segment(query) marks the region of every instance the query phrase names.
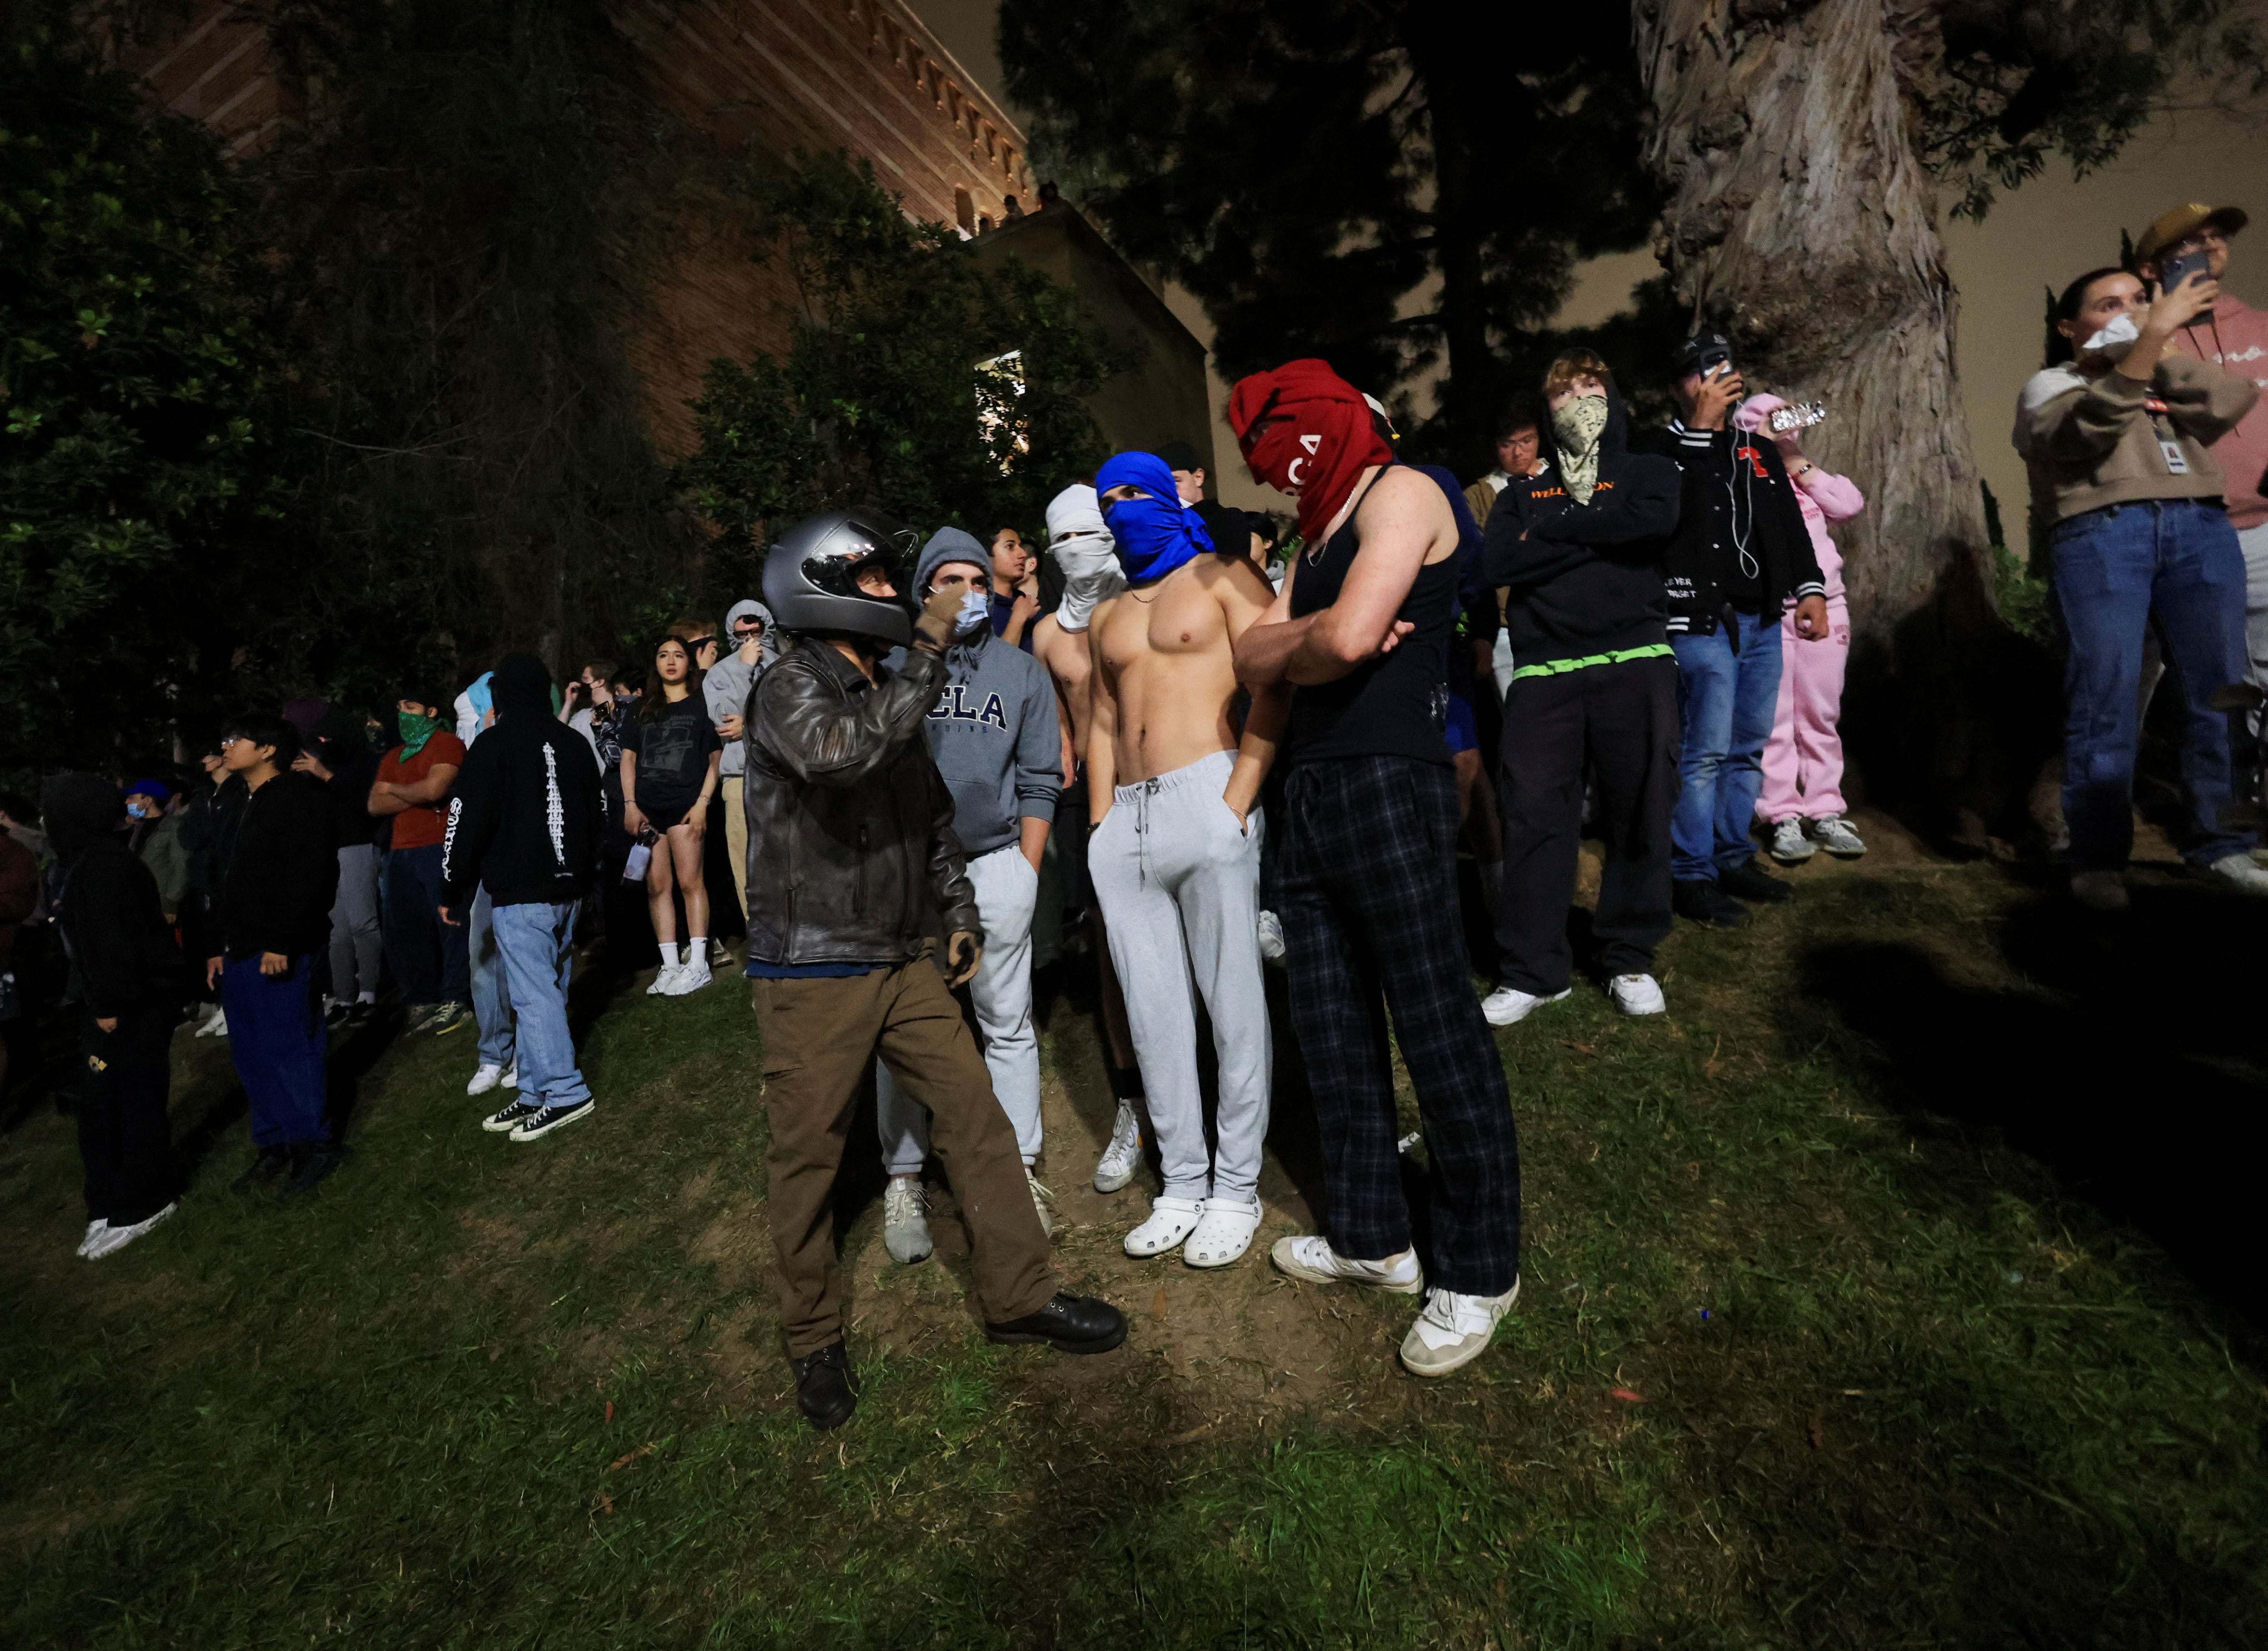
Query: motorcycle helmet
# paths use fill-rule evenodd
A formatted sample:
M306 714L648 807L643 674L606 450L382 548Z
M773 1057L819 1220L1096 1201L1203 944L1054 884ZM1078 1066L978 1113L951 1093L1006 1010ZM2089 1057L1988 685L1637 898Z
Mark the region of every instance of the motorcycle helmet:
M767 553L762 584L764 600L782 627L795 633L866 638L887 646L909 645L912 635L911 615L902 601L871 596L858 587L860 572L879 563L898 586L918 549L916 532L875 512L842 509L813 517L787 530Z

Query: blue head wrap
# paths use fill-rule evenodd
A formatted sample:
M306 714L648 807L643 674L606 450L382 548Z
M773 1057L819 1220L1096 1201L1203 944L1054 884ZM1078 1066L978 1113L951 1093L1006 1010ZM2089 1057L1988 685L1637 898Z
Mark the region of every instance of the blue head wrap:
M1150 453L1129 452L1112 456L1097 472L1094 483L1098 496L1121 485L1134 485L1151 496L1145 498L1103 502L1102 512L1130 584L1142 584L1160 579L1201 554L1216 549L1200 519L1179 501L1172 473L1163 460Z

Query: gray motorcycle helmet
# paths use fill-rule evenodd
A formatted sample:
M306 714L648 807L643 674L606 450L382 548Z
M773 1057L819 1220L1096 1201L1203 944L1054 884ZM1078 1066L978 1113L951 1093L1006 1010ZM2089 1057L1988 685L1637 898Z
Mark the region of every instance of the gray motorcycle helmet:
M783 628L799 634L868 638L887 646L909 645L912 636L911 614L901 601L869 596L857 587L858 571L870 564L880 563L898 584L918 549L916 532L875 512L852 510L828 512L791 527L769 549L762 579L762 597Z

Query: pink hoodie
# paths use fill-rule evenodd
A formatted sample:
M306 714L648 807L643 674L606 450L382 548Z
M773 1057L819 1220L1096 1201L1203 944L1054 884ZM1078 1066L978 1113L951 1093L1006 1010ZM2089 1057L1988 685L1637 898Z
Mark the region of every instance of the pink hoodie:
M1842 556L1828 532L1828 525L1850 520L1862 512L1866 503L1860 491L1849 479L1828 473L1815 463L1796 486L1796 499L1807 526L1822 572L1827 601L1831 604L1843 602L1845 593L1841 576ZM1742 402L1732 421L1741 429L1753 432L1761 430L1768 415L1786 404L1782 398L1766 394L1751 397Z

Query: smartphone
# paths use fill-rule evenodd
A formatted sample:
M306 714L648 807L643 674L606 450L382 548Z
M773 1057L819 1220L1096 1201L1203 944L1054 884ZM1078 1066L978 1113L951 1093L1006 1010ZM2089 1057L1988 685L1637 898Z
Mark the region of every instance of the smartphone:
M2160 265L2161 291L2171 291L2193 274L2207 270L2208 253L2199 250L2180 254L2162 261ZM2209 308L2199 312L2199 316L2208 316L2212 313Z

